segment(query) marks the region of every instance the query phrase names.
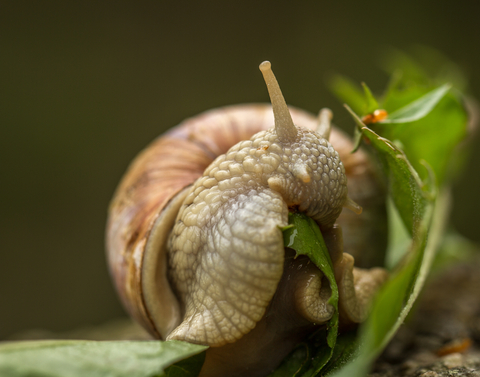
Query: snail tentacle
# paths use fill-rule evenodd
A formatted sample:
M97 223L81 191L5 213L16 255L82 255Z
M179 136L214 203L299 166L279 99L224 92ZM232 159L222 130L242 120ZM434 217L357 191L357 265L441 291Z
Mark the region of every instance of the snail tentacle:
M297 129L294 124L279 85L271 68L271 63L268 61L264 61L259 67L265 80L271 101L274 114L276 131L280 138L280 139L294 141L297 135Z
M334 271L339 291L339 304L340 316L345 322L360 323L366 319L372 298L387 278L388 274L386 270L382 268L362 269L354 267L354 258L350 254L344 253L342 259L334 267Z
M328 303L332 293L332 291L328 281L319 269L309 261L304 273L296 279L295 304L300 315L312 323L322 324L328 321L333 315L335 310L333 306Z
M329 141L331 129L331 121L333 117L333 114L331 110L327 108L322 108L324 109L321 109L318 115L316 132Z

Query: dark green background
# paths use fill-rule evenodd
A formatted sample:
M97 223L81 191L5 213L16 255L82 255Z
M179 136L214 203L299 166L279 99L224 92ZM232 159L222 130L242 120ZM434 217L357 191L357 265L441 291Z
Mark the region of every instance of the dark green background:
M184 2L180 1L94 2L1 1L0 9L0 338L30 327L63 330L88 324L96 324L124 315L112 289L105 264L103 236L107 205L116 185L129 162L146 144L165 129L203 110L229 104L268 100L267 93L257 64L266 59L270 60L288 102L314 112L325 105L334 109L337 122L349 127L354 127L346 112L327 90L324 80L330 72L344 73L359 82L365 80L374 90L384 87L387 77L378 64L381 54L389 47L405 49L414 44L425 44L441 50L459 64L469 76L472 94L480 98L479 12L468 2L451 2L410 0L387 3L383 1L256 2L244 1ZM468 173L456 189L456 207L453 214L454 225L465 235L480 242L478 223L480 181L480 152L476 149Z

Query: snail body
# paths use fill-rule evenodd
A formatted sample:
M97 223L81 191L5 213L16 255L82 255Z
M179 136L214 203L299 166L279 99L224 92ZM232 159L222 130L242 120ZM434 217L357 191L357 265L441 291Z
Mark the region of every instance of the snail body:
M111 271L123 302L129 312L156 338L184 340L211 346L201 375L242 375L248 369L262 375L275 366L308 331L331 318L333 310L327 303L330 293L329 287L321 273L307 258L293 258L293 253L283 248L283 238L279 227L287 225L289 209L304 212L315 220L326 237L340 291L340 314L345 322L359 322L365 318L368 299L386 277L382 269L363 270L353 269L353 257L343 253L341 232L336 222L345 206L359 213L359 207L347 195L347 175L370 174L371 170L362 154L346 169L332 145L345 143L342 135L330 126L331 112L324 110L318 119L300 110L288 109L267 61L260 65L272 100L275 128L272 128L272 107L264 105L235 106L211 111L186 121L156 141L135 160L122 181L111 204L107 232L107 247ZM271 355L266 355L272 343L277 346Z

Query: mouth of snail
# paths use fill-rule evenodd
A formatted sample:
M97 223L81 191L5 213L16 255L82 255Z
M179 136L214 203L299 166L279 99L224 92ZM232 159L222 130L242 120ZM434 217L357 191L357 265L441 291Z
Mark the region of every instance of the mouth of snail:
M299 209L300 205L301 204L292 204L288 206L288 208L289 212L293 213L297 213L301 211Z

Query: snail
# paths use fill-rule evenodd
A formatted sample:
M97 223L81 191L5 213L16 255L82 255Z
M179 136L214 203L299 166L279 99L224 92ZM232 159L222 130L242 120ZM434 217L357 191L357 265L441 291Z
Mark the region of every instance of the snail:
M287 107L269 62L260 65L273 106L260 104L237 105L211 110L186 120L151 143L131 164L116 191L110 205L107 227L107 252L111 274L120 297L128 312L156 338L181 340L210 346L200 376L265 376L308 334L329 320L334 310L327 302L331 293L328 282L317 267L304 256L296 257L293 251L284 247L280 227L288 225L288 210L304 212L316 221L324 236L333 264L339 291L339 312L342 325L357 323L365 320L369 300L386 278L386 272L381 268L360 269L354 266L354 256L359 258L370 249L381 250L385 244L374 247L368 243L385 231L374 226L386 223L382 188L375 176L373 166L364 152L349 154L353 144L344 134L331 126L332 111L324 108L317 118L302 110ZM357 202L366 207L360 216L361 209Z

